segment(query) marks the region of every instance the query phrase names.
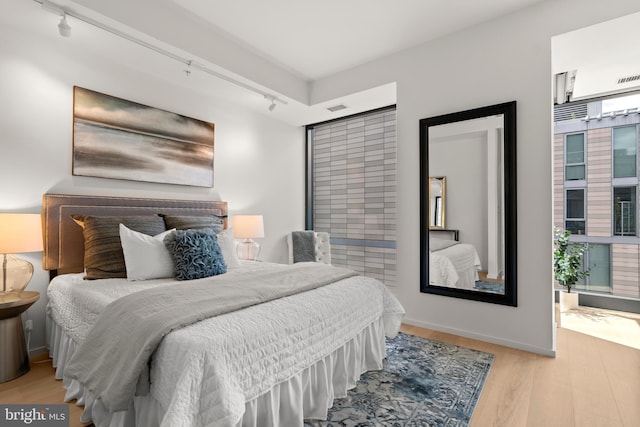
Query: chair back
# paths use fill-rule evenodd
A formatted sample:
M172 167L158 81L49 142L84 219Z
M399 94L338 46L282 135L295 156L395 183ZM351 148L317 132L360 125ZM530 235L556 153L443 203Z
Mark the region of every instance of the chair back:
M319 262L327 264L331 264L331 250L330 237L329 233L325 232L314 232L315 248L316 262ZM288 254L288 260L289 264L293 264L293 255L294 251L292 235L290 232L287 236Z

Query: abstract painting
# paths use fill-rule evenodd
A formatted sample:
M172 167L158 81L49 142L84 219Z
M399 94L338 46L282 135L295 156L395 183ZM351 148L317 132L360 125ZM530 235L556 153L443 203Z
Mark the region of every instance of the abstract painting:
M74 90L73 129L73 175L209 187L213 187L214 133L214 124L158 109L75 86Z

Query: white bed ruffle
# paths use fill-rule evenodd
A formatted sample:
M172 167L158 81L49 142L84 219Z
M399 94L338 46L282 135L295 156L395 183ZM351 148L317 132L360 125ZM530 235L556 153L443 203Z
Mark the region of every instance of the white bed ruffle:
M335 398L344 397L349 389L353 388L362 373L382 368L382 360L386 357L385 336L385 321L387 330L394 328L401 318L386 316L374 321L355 337L339 348L293 377L272 387L268 392L245 403L244 419L235 426L254 427L301 426L304 420L324 419ZM83 422L93 421L97 427L126 427L143 426L148 427L166 425L177 427L176 420L164 420L165 411L160 404L151 394L141 397L136 397L129 411L109 413L100 402L78 382L63 377L64 367L76 348L76 343L51 319L47 317L47 328L50 352L56 372L55 377L62 380L67 392L64 401L77 400L77 404L85 407L82 418ZM282 407L279 402L288 402ZM289 404L298 401L297 405Z

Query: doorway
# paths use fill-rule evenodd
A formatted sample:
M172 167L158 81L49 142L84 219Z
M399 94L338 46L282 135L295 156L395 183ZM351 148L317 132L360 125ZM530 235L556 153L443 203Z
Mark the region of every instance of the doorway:
M637 44L637 30L640 26L640 12L557 36L552 39L552 68L554 88L553 185L553 222L556 229L571 231L570 242L587 247L581 268L589 272L576 286L580 295L580 309L563 313L555 320L562 326L590 331L596 336L605 337L608 329L612 339L620 335L633 336L637 332L640 346L640 258L639 201L640 95L640 48ZM563 289L555 282L556 296Z

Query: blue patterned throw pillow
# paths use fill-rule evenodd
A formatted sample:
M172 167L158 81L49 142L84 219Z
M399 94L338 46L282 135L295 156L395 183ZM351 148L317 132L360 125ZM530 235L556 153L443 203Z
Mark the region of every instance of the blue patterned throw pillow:
M177 230L164 239L165 245L171 254L174 265L174 273L177 280L190 280L213 276L220 274L226 273L227 269L220 247L214 234L203 230Z

